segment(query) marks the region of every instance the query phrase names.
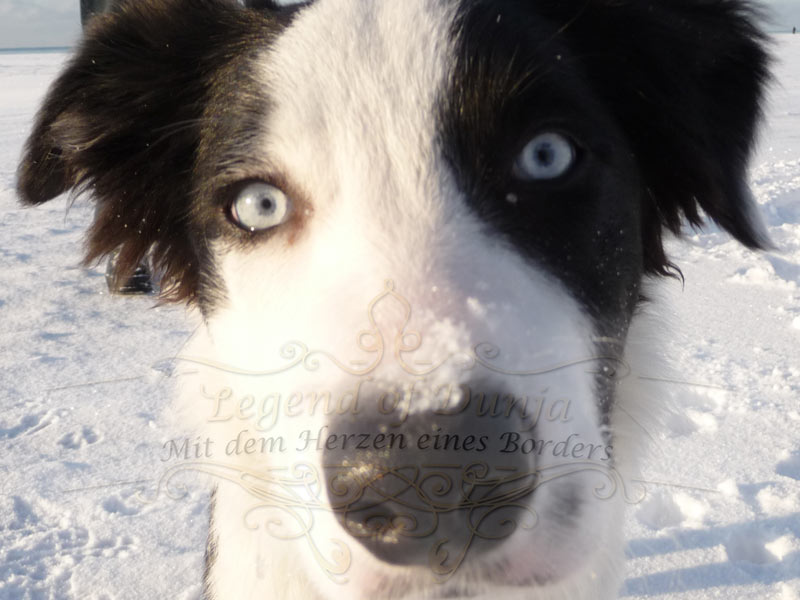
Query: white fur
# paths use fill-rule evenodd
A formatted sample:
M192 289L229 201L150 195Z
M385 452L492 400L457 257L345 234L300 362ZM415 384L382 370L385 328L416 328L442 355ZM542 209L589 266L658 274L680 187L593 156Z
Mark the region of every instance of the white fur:
M451 360L419 379L400 368L390 348L399 329L420 332L423 343L412 359L435 364L449 356L470 355L478 344L489 342L502 351L494 364L508 371L538 370L592 357L593 324L561 284L521 258L511 247L488 236L479 221L467 211L435 137L436 101L454 60L449 33L453 18L447 3L425 0L382 2L320 0L304 10L263 57L261 77L273 101L263 135L264 170L286 173L312 205L303 229L295 239L280 233L255 249L244 251L219 245L215 248L228 298L184 355L207 366L183 382L183 406L220 450L245 429L253 437L281 436L294 441L305 430L317 431L326 421L306 405L299 416L259 422L251 409L235 414L237 400L280 392L284 403L293 390L351 390L359 380L321 353L316 371L298 367L268 377L245 374L270 371L287 363L280 349L294 341L330 354L348 368L358 369L351 359L373 360L356 342L359 332L370 327L368 308L390 279L397 294L375 305L375 320L389 350L370 374L376 385L424 380L428 386L465 382L470 375ZM285 510L243 489L242 482L220 482L214 526L219 544L209 587L215 598L339 599L488 598L543 600L612 598L619 584L623 493L619 490L607 499L599 498L595 488L609 481L608 476L591 470L543 485L531 496L530 507L540 519L533 529L520 528L488 555L466 561L446 582L438 582L428 567L393 567L374 558L324 510L304 512L312 526L309 536L282 540L297 530ZM509 376L503 381L515 395L530 395L546 390L549 399L568 398L573 406L569 421L540 421L538 436L557 441L578 433L584 443L604 444L590 368L583 363L533 377ZM270 469L305 463L322 470L320 451L287 453L223 458L236 470L265 474ZM576 489L586 505L570 528L557 520L559 497ZM351 561L345 573L327 573L318 555L335 563L338 540L346 546ZM234 396L217 407L213 397L228 388ZM421 397L411 410L420 410L431 400ZM624 418L614 412L612 429ZM315 489L300 500L313 502ZM538 467L552 466L545 457Z

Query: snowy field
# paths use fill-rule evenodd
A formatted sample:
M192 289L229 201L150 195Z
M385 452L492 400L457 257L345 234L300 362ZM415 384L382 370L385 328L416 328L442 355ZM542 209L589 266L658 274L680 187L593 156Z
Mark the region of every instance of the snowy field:
M80 199L68 212L65 198L36 209L20 209L13 192L16 164L36 106L66 55L52 53L0 54L0 348L0 600L29 599L132 600L146 598L194 599L199 597L208 499L201 486L190 487L186 498L140 502L138 492L152 496L162 469L159 457L163 442L172 437L163 411L170 398L171 360L191 333L193 324L180 307L153 307L150 299L109 297L101 270L80 267L82 235L91 217L92 207ZM665 282L663 311L674 326L664 352L675 358L683 383L663 382L666 394L682 404L682 410L653 435L654 454L645 471L648 492L642 503L630 507L626 529L629 541L627 575L622 598L800 600L800 35L776 36L777 82L772 91L767 126L751 175L753 188L777 250L762 255L747 252L713 227L670 246L686 278L685 290L675 281Z

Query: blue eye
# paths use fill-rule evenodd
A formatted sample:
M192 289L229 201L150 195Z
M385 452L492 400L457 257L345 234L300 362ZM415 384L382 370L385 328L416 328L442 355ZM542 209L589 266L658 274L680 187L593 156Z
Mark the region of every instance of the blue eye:
M291 203L288 197L278 188L264 182L254 181L241 188L232 203L229 210L230 218L237 226L250 232L263 231L277 226L285 222L290 212Z
M545 132L536 136L528 142L516 159L512 171L513 175L519 179L531 181L536 180L548 180L557 178L565 174L575 162L576 156L576 150L574 144L566 136L553 132Z

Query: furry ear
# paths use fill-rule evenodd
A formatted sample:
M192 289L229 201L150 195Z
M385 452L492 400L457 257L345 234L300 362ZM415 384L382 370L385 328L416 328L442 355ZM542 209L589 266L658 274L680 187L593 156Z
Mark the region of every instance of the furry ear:
M764 248L769 242L756 214L746 180L746 172L760 116L769 63L765 36L756 26L762 16L744 0L677 0L646 2L623 0L592 0L578 3L584 8L564 32L580 46L582 37L597 40L596 34L581 36L580 29L602 30L609 41L606 48L583 47L588 71L630 138L649 193L644 200L643 228L646 268L651 273L667 274L671 270L660 239L663 227L678 234L684 217L694 226L702 225L701 210L749 248Z
M18 171L18 193L24 203L39 204L71 189L91 191L99 206L88 236L86 262L93 261L119 248L118 277L127 277L150 251L156 269L162 273L162 296L169 300L193 300L202 275L199 271L202 235L193 230L190 199L195 191L192 176L203 129L213 126L205 112L214 81L226 69L233 69L246 44L262 38L270 17L264 12L243 9L223 0L132 0L120 3L113 12L94 18L75 57L52 86L37 116Z

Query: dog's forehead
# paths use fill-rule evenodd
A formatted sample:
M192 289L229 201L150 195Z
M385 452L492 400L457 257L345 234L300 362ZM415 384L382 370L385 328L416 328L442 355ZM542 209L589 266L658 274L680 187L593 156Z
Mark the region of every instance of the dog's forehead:
M291 176L337 197L361 196L366 190L355 188L380 182L385 194L412 196L397 187L423 184L434 171L438 100L446 83L452 57L455 3L438 0L405 0L401 2L363 2L359 0L318 0L300 11L289 27L275 41L261 61L261 69L270 104L263 138L268 158Z
M431 108L435 93L445 80L452 44L456 3L442 0L405 0L401 2L365 2L358 0L318 0L300 11L289 27L275 41L266 60L264 76L283 116L291 116L292 108L301 118L313 112L322 115L326 122L309 124L331 127L338 122L344 122L342 111L361 115L361 121L395 111L398 120L423 117L418 113Z

